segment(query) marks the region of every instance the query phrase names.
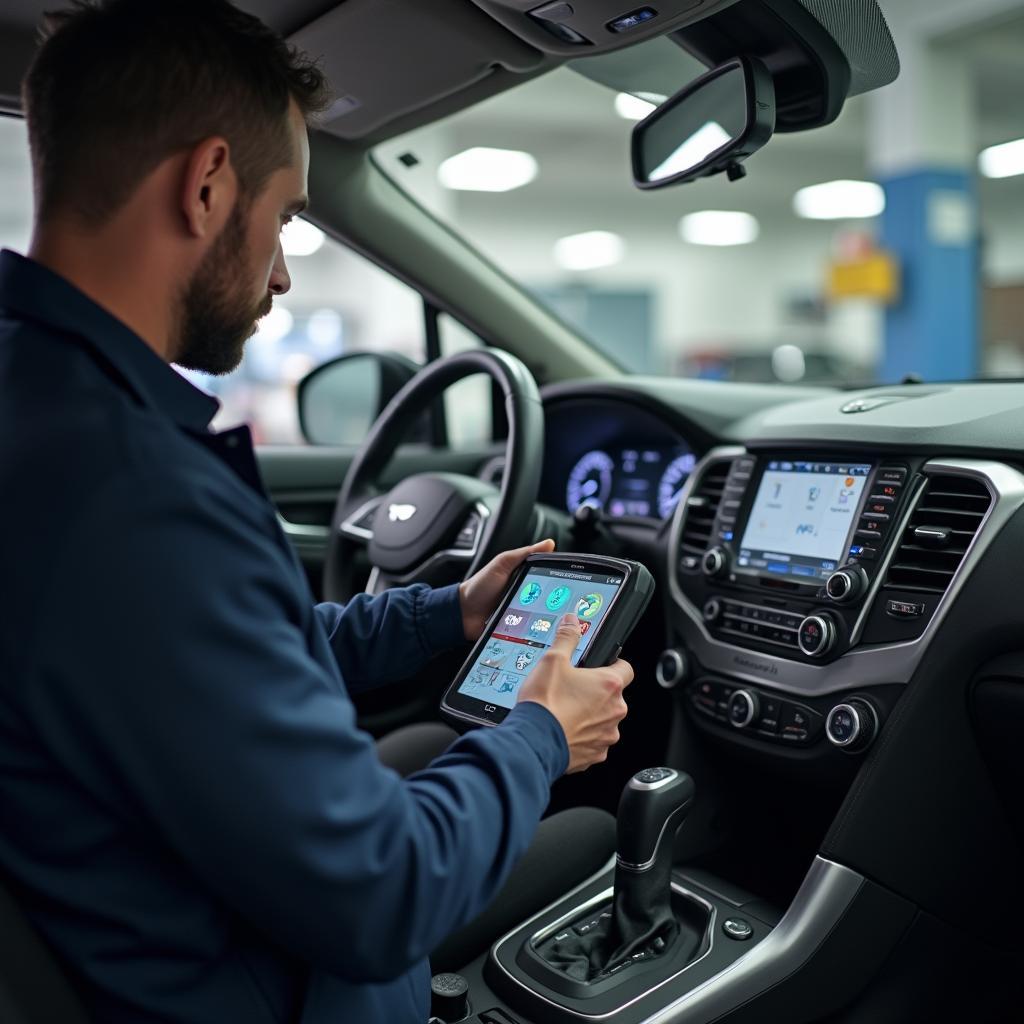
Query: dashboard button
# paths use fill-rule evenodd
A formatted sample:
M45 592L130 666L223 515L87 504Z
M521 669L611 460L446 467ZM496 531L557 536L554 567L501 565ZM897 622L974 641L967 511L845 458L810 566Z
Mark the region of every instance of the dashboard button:
M777 733L780 726L780 717L782 701L777 698L764 697L760 703L760 714L756 723L756 728L761 731L773 733Z
M730 938L737 941L747 941L753 934L753 929L749 922L741 918L727 918L723 924L723 932Z
M882 496L891 498L894 500L898 498L901 492L902 484L889 483L885 483L876 487L877 492Z
M862 521L876 521L882 523L887 523L891 518L888 512L877 512L865 510L862 514Z
M873 536L881 536L884 532L886 523L877 519L870 519L862 517L857 531L859 535L867 534Z
M811 738L812 732L816 731L818 715L806 708L788 702L783 704L780 719L780 734L782 739L788 742L805 742Z
M895 467L882 467L877 471L876 480L888 483L902 484L906 481L907 470L903 468Z
M705 621L709 623L715 623L720 619L722 612L721 602L716 598L712 597L707 600L703 607L703 616Z

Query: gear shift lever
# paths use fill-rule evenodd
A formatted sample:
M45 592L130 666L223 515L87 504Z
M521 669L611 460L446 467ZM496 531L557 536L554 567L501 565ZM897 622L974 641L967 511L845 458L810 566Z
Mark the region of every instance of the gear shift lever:
M623 790L618 809L617 854L613 910L608 939L612 954L609 967L640 951L661 952L675 938L678 927L672 907L671 876L674 837L693 802L696 787L689 776L669 768L659 767L643 770L632 777Z
M616 865L613 906L593 921L550 939L538 952L549 965L582 982L613 971L628 960L658 955L671 945L680 931L672 903L671 878L674 836L696 797L694 782L688 775L666 767L647 768L633 776L624 788L618 808Z
M617 865L619 869L634 872L657 871L660 859L671 861L672 838L692 804L695 793L694 781L687 775L665 767L647 768L634 775L624 789L619 802L617 818Z

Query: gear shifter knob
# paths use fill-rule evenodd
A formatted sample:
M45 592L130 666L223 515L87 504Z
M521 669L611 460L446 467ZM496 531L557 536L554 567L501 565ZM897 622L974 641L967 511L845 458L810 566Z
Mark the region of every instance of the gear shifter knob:
M617 862L620 867L633 871L646 871L654 866L660 850L671 844L676 831L686 816L695 796L695 782L686 774L667 767L655 767L642 770L633 776L623 790L618 808L617 821Z

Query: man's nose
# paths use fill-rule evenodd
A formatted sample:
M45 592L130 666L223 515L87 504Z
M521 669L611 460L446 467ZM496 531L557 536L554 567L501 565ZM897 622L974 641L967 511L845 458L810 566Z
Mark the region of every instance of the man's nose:
M291 286L290 276L284 258L282 247L279 244L269 281L269 291L275 295L282 295L288 292Z

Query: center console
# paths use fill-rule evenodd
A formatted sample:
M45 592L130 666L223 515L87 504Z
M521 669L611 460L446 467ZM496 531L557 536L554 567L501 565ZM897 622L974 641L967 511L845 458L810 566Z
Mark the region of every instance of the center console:
M865 751L878 733L902 685L906 683L977 550L981 530L999 503L998 467L988 464L873 455L869 452L795 452L716 449L698 466L676 513L671 542L671 633L675 641L659 661L658 682L667 689L681 688L696 727L723 739L806 759Z

